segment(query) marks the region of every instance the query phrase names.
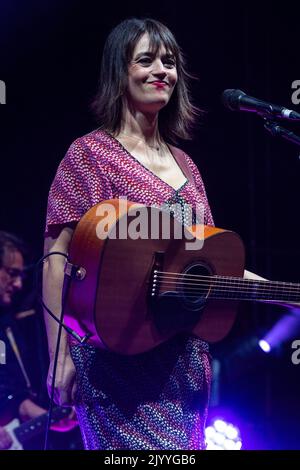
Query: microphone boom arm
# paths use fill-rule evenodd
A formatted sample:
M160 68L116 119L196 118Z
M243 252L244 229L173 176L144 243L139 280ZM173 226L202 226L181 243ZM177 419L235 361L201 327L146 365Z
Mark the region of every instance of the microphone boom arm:
M277 122L264 118L265 123L264 125L265 129L269 131L270 132L272 136L278 136L295 144L299 146L300 146L300 136L297 135L291 131L279 125L278 124Z

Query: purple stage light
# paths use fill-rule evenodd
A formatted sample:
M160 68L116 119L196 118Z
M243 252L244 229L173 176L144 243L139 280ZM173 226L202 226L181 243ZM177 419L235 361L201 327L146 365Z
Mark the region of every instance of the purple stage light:
M278 320L259 342L259 345L263 351L268 353L275 348L281 346L283 342L287 341L290 338L295 337L296 334L300 333L300 314L299 309L293 309L288 313Z

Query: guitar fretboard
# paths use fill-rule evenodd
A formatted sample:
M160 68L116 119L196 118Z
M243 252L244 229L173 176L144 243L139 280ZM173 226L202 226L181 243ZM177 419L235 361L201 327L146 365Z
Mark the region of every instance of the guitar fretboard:
M239 278L216 276L212 278L209 298L247 300L270 301L295 302L300 301L300 284L276 281L254 280Z
M39 434L45 430L48 418L48 412L38 417L33 419L22 424L14 430L14 432L18 440L22 443L26 442L29 439ZM70 414L70 408L54 408L52 415L51 424L53 424L63 418Z

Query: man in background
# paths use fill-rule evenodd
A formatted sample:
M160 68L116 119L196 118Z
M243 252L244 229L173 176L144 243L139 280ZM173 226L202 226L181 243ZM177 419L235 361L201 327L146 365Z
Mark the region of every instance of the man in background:
M19 323L15 317L14 301L23 287L25 269L24 265L25 249L23 242L15 236L9 233L0 231L0 339L5 345L5 359L0 365L0 449L9 449L12 444L12 439L4 426L13 419L17 418L23 422L40 416L46 413L46 409L37 403L36 395L33 391L29 371L32 372L32 357L29 363L26 357L26 341L24 337L24 331L20 331ZM76 426L74 419L65 418L51 428L60 431L68 431ZM38 331L30 331L30 338L34 344L34 336ZM35 351L39 355L40 351Z

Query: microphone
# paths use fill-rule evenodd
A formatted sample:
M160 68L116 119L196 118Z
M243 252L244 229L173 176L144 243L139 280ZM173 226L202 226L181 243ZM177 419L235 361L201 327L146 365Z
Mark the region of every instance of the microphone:
M242 111L253 112L260 115L264 117L285 119L292 120L300 120L300 114L292 110L290 110L284 107L266 102L250 96L246 94L241 90L237 89L226 89L222 94L222 99L223 103L226 107L232 111Z

